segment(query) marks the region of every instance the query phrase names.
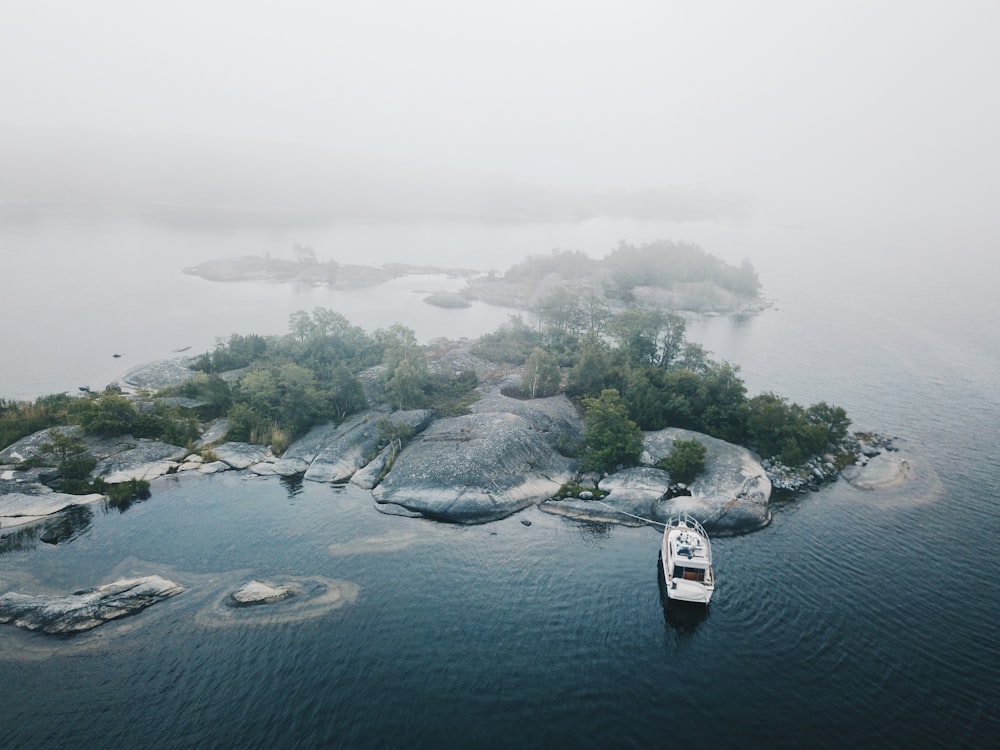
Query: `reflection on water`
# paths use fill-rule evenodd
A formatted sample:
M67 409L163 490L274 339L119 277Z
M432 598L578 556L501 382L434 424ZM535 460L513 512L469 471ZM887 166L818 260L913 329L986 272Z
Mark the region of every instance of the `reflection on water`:
M691 635L708 619L710 607L698 604L673 600L668 597L662 566L658 560L656 568L661 607L663 611L664 622L667 627L679 634L686 635Z
M17 527L13 530L0 533L0 555L15 551L29 551L35 549L37 541L42 529L40 523L35 525L23 526Z
M297 496L302 493L304 478L304 473L281 477L280 482L285 489L290 502L294 502Z
M86 532L90 526L94 515L92 510L88 507L80 505L72 505L59 513L56 518L43 524L39 540L45 543L54 545L69 542Z

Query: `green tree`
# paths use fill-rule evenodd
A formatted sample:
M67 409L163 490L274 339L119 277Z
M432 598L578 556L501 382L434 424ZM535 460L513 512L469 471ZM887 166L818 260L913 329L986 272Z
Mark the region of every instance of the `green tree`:
M474 353L487 360L495 362L509 362L515 364L520 364L525 362L533 349L541 344L542 338L541 333L525 324L521 316L510 315L507 322L498 327L496 331L482 335L474 346Z
M698 422L697 430L731 442L741 442L745 439L746 427L746 391L744 383L738 375L739 368L727 362L711 365L702 376L698 390L698 399L701 410Z
M643 434L640 428L630 419L625 405L616 389L604 389L599 398L584 398L583 403L585 411L585 432L583 440L581 466L585 470L610 471L621 465L633 465L637 463L643 449Z
M382 384L387 398L395 409L407 409L424 408L428 402L426 391L429 385L429 380L426 370L426 366L422 367L410 359L403 359L393 368L387 371L388 376Z
M47 440L39 446L42 453L52 455L58 470L63 480L84 480L96 464L95 459L89 455L86 443L79 435L69 431L53 428L48 431Z
M73 409L81 425L86 431L103 436L115 436L133 433L139 420L139 414L132 401L122 395L110 392L103 392L99 396L82 399L75 404Z
M531 398L536 398L550 396L558 392L561 379L560 371L557 362L554 357L541 348L536 347L529 356L521 383L521 392Z
M582 339L578 352L577 361L570 370L567 377L566 394L574 398L597 397L609 384L609 378L612 367L611 354L609 347L597 335L587 335Z
M706 447L697 440L675 440L670 454L656 465L670 474L671 481L687 484L691 483L705 468Z

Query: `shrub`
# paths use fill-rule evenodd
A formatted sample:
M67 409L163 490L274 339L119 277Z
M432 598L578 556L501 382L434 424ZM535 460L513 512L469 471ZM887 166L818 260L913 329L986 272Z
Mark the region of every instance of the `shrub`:
M667 471L671 477L671 481L678 483L689 484L704 470L705 464L706 449L702 443L696 440L676 440L670 454L657 463L657 467Z

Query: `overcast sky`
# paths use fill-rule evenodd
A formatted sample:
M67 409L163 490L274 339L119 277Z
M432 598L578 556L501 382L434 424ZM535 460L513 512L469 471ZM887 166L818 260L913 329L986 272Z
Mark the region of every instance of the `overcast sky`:
M518 187L542 203L547 191L686 189L724 214L752 211L803 222L836 211L856 218L926 216L991 225L1000 185L998 33L1000 2L724 2L450 1L390 2L183 2L0 0L0 93L3 101L0 200L36 200L44 193L59 200L93 191L112 200L126 194L153 201L177 198L262 205L272 200L326 207L339 200L420 197L424 209L475 186L500 203Z

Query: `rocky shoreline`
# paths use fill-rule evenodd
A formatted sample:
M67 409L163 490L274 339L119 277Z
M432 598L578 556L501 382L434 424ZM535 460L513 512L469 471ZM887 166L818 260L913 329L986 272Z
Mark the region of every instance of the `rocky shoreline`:
M206 424L195 449L126 436L110 439L82 435L76 426L57 428L81 436L97 463L90 476L114 484L178 474L205 475L234 470L331 484L350 483L371 493L374 508L384 513L461 524L487 523L535 506L543 512L590 523L657 526L676 513L692 514L716 537L751 532L769 524L771 493L814 489L841 476L860 490L897 486L909 477L909 464L889 440L872 435L854 436L839 454L857 456L855 463L840 470L833 455L816 458L807 467L794 470L760 459L745 448L676 427L645 433L641 465L602 475L580 473L577 460L560 452L562 446L580 444L585 426L574 405L564 395L522 400L503 395L515 372L494 373L480 379L480 397L466 416L438 418L430 411L370 409L339 423L315 427L278 456L265 446L224 441L225 419ZM72 495L52 490L48 485L56 476L53 458L44 454L48 430L26 437L0 451L0 545L16 544L20 533L54 544L69 542L90 522L89 504L107 500L102 494ZM0 621L55 634L75 633L136 612L183 590L174 583L155 577L118 581L67 596L34 597L11 592L0 597ZM671 452L674 441L695 439L706 447L705 468L690 485L679 485L655 464ZM146 364L128 373L120 385L124 392L164 387L194 375L184 359ZM281 605L301 594L301 586L250 581L231 595L230 606ZM494 367L459 345L442 347L443 367L458 362L485 375ZM387 421L413 436L406 442L382 446L380 434Z
M308 482L349 483L371 492L375 507L382 512L464 524L486 523L536 504L543 511L596 522L661 523L674 512L690 512L714 534L739 534L767 525L771 491L790 492L813 489L842 475L857 487L875 487L904 480L908 462L894 453L892 442L872 435L856 441L857 463L842 471L832 455L817 458L796 471L758 458L748 450L708 436L674 428L646 433L641 466L604 476L579 475L577 461L559 452L562 446L580 443L585 427L573 404L564 395L526 400L507 397L502 391L509 375L480 383L481 396L468 415L439 419L427 410L396 411L373 409L352 416L342 423L317 426L278 456L262 445L219 441L226 429L225 419L206 425L196 451L147 439L86 437L88 452L98 461L91 475L110 483L152 479L171 474L211 474L235 469L263 476L300 477ZM48 488L53 469L21 469L30 456L46 462L41 447L49 437L45 430L0 450L0 535L12 528L53 521L68 509L102 500L102 495L67 495ZM678 490L667 473L653 468L678 439L696 439L707 447L706 468L690 486ZM143 365L130 372L123 381L124 387L163 387L194 374L181 360ZM386 420L414 435L405 445L381 446L379 425ZM485 372L489 365L459 347L444 355ZM560 488L577 485L577 494L568 496Z

